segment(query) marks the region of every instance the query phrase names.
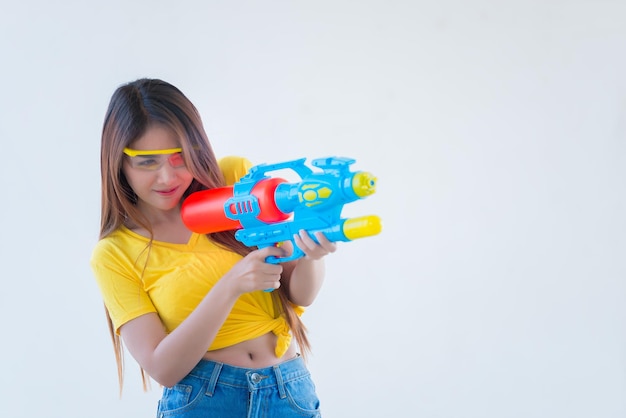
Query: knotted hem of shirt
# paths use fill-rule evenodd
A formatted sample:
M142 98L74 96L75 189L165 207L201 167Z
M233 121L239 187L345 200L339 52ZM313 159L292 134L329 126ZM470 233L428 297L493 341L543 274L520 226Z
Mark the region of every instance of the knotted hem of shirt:
M286 353L291 343L292 337L289 326L287 322L284 318L280 318L279 321L280 325L277 326L271 331L278 337L275 349L275 354L279 359Z

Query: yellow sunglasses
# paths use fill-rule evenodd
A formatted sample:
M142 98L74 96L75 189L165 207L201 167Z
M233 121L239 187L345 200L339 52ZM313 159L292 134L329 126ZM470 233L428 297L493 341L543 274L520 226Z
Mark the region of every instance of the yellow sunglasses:
M128 148L124 148L123 152L129 157L131 167L142 170L151 171L159 170L168 161L173 168L178 168L186 165L182 156L182 148L177 148L154 150L137 150Z
M181 153L183 148L160 149L161 150L137 150L128 148L124 148L123 152L127 155L131 157L140 156L144 156L159 155L168 154Z

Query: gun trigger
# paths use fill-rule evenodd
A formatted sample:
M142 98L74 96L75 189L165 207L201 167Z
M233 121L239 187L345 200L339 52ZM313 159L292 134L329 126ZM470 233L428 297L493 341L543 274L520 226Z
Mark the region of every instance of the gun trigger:
M270 256L265 259L265 262L272 264L278 264L280 263L282 259L278 257L272 256Z

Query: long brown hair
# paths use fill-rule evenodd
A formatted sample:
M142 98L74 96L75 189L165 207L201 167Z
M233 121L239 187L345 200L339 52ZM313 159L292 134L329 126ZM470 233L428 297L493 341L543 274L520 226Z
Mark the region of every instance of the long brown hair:
M152 229L148 219L136 208L137 198L122 171L123 149L143 135L151 125L160 124L172 130L180 140L186 165L193 177L192 183L186 191L183 198L196 191L224 186L225 182L205 131L199 112L189 99L176 87L162 80L142 78L119 86L112 95L105 117L101 145L101 213L100 240L124 225L132 224L142 227L152 235ZM310 349L305 327L288 299L285 288L281 287L278 292L273 292L281 309L304 356ZM233 230L207 234L213 242L244 256L252 250L236 240ZM117 364L120 395L122 391L124 370L124 348L120 337L115 330L108 312L105 306L107 321L113 344ZM144 391L150 385L145 371L141 368Z

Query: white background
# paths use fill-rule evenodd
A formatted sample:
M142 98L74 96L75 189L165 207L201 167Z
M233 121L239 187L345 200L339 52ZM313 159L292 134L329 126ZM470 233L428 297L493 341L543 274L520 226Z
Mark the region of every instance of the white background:
M104 112L116 86L142 76L162 78L180 87L199 108L217 154L243 154L257 163L338 155L357 159L353 168L378 175L378 193L345 207L346 216L378 214L385 222L381 235L340 245L339 251L328 259L328 280L317 302L304 315L315 349L310 364L326 418L367 417L485 418L622 418L626 416L626 239L624 182L626 171L626 3L622 1L399 1L120 1L2 1L0 9L0 116L2 211L0 318L2 322L0 415L10 417L153 417L159 392L157 384L147 395L141 390L137 364L128 356L124 396L118 399L115 365L101 301L87 261L98 234L100 202L99 144Z

